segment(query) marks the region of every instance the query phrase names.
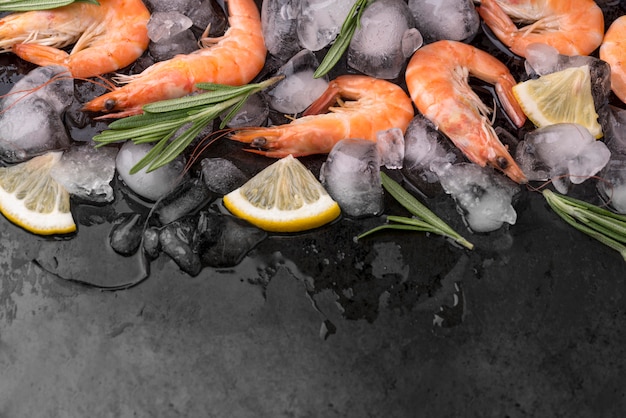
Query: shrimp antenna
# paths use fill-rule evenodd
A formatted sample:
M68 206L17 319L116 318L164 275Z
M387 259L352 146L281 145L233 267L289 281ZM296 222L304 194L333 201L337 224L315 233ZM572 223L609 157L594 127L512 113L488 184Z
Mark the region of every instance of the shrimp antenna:
M223 138L231 132L235 130L231 128L225 128L211 133L204 137L196 147L192 151L183 171L183 173L188 172L191 168L198 160L203 153L213 144L220 139Z
M56 81L69 79L78 80L91 83L95 85L100 86L110 91L116 89L116 86L109 80L101 76L97 76L99 81L87 78L73 77L69 70L54 75L50 79L39 85L31 88L23 90L11 91L3 95L0 95L0 99L19 94L23 94L10 105L0 111L0 114L5 112L33 93Z

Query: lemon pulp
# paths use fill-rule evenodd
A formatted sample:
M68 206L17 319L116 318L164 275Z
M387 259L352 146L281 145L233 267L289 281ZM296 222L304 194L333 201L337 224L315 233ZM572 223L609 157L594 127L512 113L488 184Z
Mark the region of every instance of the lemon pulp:
M73 232L77 228L70 211L70 197L67 190L50 176L50 170L61 158L62 152L53 152L35 157L28 161L8 167L0 167L0 212L13 223L31 232L42 235L61 234Z
M239 188L226 195L223 200L225 207L236 216L244 219L262 229L272 232L297 232L315 228L323 225L337 218L340 213L339 205L334 201L315 177L299 160L290 155L277 161L260 172Z
M543 127L559 123L576 123L587 128L596 139L603 136L602 130L598 120L598 115L596 111L591 89L591 76L588 64L580 67L575 67L544 75L538 78L519 83L513 87L513 93L525 114L538 127Z

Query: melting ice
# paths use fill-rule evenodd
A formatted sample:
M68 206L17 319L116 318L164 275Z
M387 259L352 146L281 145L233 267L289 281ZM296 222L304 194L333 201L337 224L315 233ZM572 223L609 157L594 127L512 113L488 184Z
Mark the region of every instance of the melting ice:
M431 121L421 114L417 114L411 121L405 133L405 149L404 166L406 170L415 174L430 183L435 183L438 179L433 169L440 165L454 162L457 157L446 145L449 141L435 126Z
M626 110L617 108L611 107L610 112L610 116L607 121L607 125L603 129L605 133L605 138L607 146L611 152L611 157L604 169L598 174L602 181L598 181L597 187L604 200L619 213L626 214Z
M616 211L622 214L626 214L626 155L619 154L612 157L600 174L601 180L597 182L597 187L604 200Z
M515 183L488 167L481 167L472 163L460 163L456 164L439 165L435 170L444 190L453 197L470 229L476 232L489 232L499 229L505 222L512 225L516 223L517 215L512 205L512 199L519 190L519 186Z
M300 44L305 48L311 51L316 51L320 50L332 42L338 34L343 23L356 0L302 0L300 3L301 10L297 22L297 32Z
M283 61L285 61L289 59L302 49L299 43L297 32L297 20L300 10L299 0L265 0L262 4L261 15L263 32L265 43L269 53Z
M218 194L225 195L244 184L249 178L246 174L241 171L235 164L228 160L221 158L206 158L201 161L201 166L202 178L209 190Z
M269 113L269 105L264 95L259 93L249 96L243 105L228 121L226 125L230 128L237 128L249 126L261 126L266 123ZM229 110L220 115L223 117L229 114L231 110Z
M0 103L0 158L11 163L24 161L34 156L53 150L66 149L70 144L70 140L62 119L63 114L73 101L74 83L72 78L61 76L50 82L53 77L64 74L68 75L67 68L60 66L46 66L34 69L16 83Z
M165 12L153 12L147 25L149 38L153 42L158 42L163 39L168 39L181 33L190 28L193 23L191 19L178 11L169 11Z
M347 54L348 65L361 72L376 78L391 79L397 78L408 58L422 45L423 41L421 34L415 27L415 22L411 13L404 0L377 0L366 8L361 16L360 25L356 30L350 43Z
M117 154L117 148L111 147L104 147L96 148L90 144L73 146L64 153L60 161L52 168L50 173L53 178L67 189L70 194L84 200L99 203L111 202L114 198L114 193L111 184L115 171L115 161Z
M315 55L310 50L302 50L292 58L277 71L276 75L283 75L286 77L276 84L272 89L267 92L270 106L273 109L286 114L295 114L303 111L316 99L325 91L328 85L328 80L324 77L315 79L313 75L319 63Z
M444 39L460 41L472 39L479 31L480 18L475 8L473 0L408 0L408 6L413 14L418 28L427 43Z
M376 135L376 143L380 159L380 164L390 169L401 169L403 165L405 149L405 144L404 135L401 129L397 128L393 128L385 130L378 131Z
M135 193L147 199L155 201L169 192L182 180L184 165L183 161L179 158L168 164L148 173L146 167L134 174L130 174L130 170L153 148L150 144L135 144L131 141L127 141L120 149L116 158L116 168L120 176L126 185Z
M608 162L611 154L606 145L601 141L597 141L586 128L577 124L563 123L540 128L526 134L523 141L519 143L516 153L516 160L529 180L538 180L543 181L551 179L556 189L561 193L567 193L570 183L578 184L583 182L600 171Z
M339 205L343 213L349 216L358 217L369 215L377 215L383 211L383 193L380 178L380 158L376 143L362 139L344 139L336 144L328 155L320 170L320 180L330 195Z
M169 59L178 54L187 54L198 49L198 38L205 28L209 27L209 36L221 36L226 28L226 19L224 11L214 0L177 0L173 1L151 0L146 2L152 12L151 18L148 24L148 34L151 40L149 47L150 55L157 61Z

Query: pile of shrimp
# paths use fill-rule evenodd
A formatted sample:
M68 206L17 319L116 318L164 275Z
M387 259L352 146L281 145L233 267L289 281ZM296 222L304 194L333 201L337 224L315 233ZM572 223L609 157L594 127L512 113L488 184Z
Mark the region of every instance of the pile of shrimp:
M492 166L516 182L525 183L527 178L496 133L490 115L494 112L470 87L470 76L494 86L499 103L511 122L510 131L522 127L527 121L512 93L512 87L518 82L505 63L484 50L460 41L438 40L417 50L407 62L403 81L396 83L363 75L343 75L331 81L326 92L293 122L277 126L241 128L231 133L230 139L250 144L253 152L275 158L292 154L298 156L328 153L340 139L355 137L375 141L377 132L393 128L405 130L417 111L426 116L463 152L467 159L481 166ZM128 65L144 52L148 42L146 27L149 15L141 0L100 0L100 6L78 2L62 8L41 12L15 13L0 19L0 47L38 65L58 64L66 65L74 77L89 77L114 71ZM202 37L198 51L156 63L138 74L116 76L118 86L84 104L83 110L97 114L101 118L118 118L141 113L143 105L160 100L181 97L195 92L197 83L208 82L241 86L258 78L266 65L267 49L264 42L259 5L253 0L226 0L229 28L223 36L215 38ZM626 101L626 70L623 63L626 52L626 17L617 19L606 32L603 11L593 0L482 0L475 8L490 32L515 56L523 58L529 45L544 42L566 55L589 55L597 52L600 58L610 64L612 88L619 100ZM61 49L73 42L75 46L69 54Z

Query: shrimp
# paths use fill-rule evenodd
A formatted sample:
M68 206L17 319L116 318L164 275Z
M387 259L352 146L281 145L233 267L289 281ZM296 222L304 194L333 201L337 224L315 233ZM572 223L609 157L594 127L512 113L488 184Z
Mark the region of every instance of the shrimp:
M354 138L376 141L376 132L393 128L399 128L404 132L414 115L413 105L407 94L397 85L387 81L363 75L342 75L331 81L323 94L308 107L303 116L288 124L268 127L243 128L235 131L230 138L237 141L248 143L263 150L247 150L270 157L279 158L289 155L298 156L329 153L336 143L343 139ZM333 106L340 99L341 106Z
M477 9L481 17L498 38L516 54L524 57L526 48L530 43L543 43L553 46L563 55L588 55L598 48L602 41L604 33L604 20L603 13L599 6L592 0L482 0L480 5ZM529 25L518 28L513 20Z
M242 85L251 81L261 70L265 63L266 49L262 32L260 14L254 0L228 0L229 18L229 28L221 38L202 38L202 48L186 55L182 54L165 61L159 62L149 67L140 74L117 77L124 85L92 100L84 105L83 110L94 112L115 112L103 117L121 117L142 113L142 106L157 101L181 97L196 91L196 83L206 82L231 85Z
M616 96L623 102L626 103L626 16L621 16L612 23L606 33L602 44L599 51L599 55L600 59L608 63L611 69L611 87Z
M516 82L506 66L496 58L486 52L461 42L444 40L429 44L416 51L408 64L405 77L410 95L418 110L429 119L473 162L481 166L490 165L502 171L513 180L519 183L527 182L525 176L506 148L500 141L486 116L490 111L468 84L468 76L471 75L489 83L495 84L497 95L505 111L518 128L525 123L526 117L513 95L512 88Z
M149 43L147 24L151 15L141 0L99 0L100 5L83 2L76 2L66 6L49 10L24 12L9 14L0 20L0 52L13 52L21 58L25 60L41 66L52 65L62 65L68 68L72 76L79 78L91 77L115 71L129 65L142 55ZM74 43L73 49L68 53L60 49Z

